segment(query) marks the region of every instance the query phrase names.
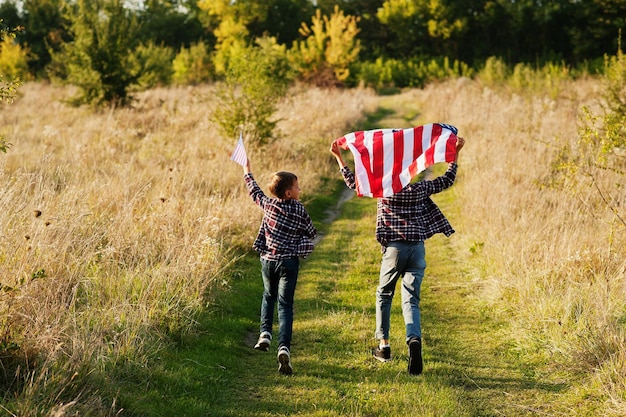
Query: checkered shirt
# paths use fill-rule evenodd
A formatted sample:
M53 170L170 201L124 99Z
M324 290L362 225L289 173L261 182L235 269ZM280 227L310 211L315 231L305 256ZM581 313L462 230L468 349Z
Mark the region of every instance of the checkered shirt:
M430 199L430 195L438 193L453 185L456 176L457 164L453 162L449 166L445 174L433 180L424 180L409 184L399 192L388 198L379 198L377 204L376 240L384 247L390 242L399 241L408 241L413 242L424 241L438 232L448 236L454 233L454 229L434 202ZM356 189L355 177L353 172L345 165L341 170L346 185L352 189Z
M263 210L264 214L258 234L253 245L254 249L259 252L262 258L269 260L277 260L296 257L307 257L312 251L314 246L312 240L318 234L308 213L300 201L292 199L285 200L267 197L260 188L254 179L251 173L244 175L245 182L250 195L255 203Z

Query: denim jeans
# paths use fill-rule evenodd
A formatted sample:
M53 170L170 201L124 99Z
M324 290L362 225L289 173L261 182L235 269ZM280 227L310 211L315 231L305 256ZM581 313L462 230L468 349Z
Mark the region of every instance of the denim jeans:
M275 306L278 301L278 320L279 326L278 347L285 346L290 349L292 335L293 319L293 304L295 291L299 269L299 258L294 258L272 261L261 258L263 285L264 283L264 292L262 298L260 332L266 331L272 334L274 311Z
M380 271L379 284L376 291L376 327L375 338L380 339L389 339L391 307L397 281L401 276L402 280L401 295L403 316L406 328L406 341L413 337L421 337L420 296L420 289L426 267L424 242L410 242L400 241L388 243L383 254Z

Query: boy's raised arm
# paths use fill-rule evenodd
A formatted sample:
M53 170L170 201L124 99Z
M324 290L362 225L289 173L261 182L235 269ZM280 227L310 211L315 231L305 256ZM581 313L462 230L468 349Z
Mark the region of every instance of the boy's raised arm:
M340 152L340 148L336 141L335 141L331 144L330 151L335 157L338 164L340 168L342 168L346 165L344 163Z

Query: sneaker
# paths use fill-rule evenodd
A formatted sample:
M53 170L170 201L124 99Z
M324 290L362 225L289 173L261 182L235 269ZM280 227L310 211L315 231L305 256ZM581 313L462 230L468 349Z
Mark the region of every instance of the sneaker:
M422 373L423 367L422 353L421 338L413 338L408 341L409 350L409 354L408 373L414 375L418 375Z
M254 348L255 349L263 351L268 351L271 343L272 335L268 332L262 332L259 337L258 341Z
M382 362L386 362L391 361L391 351L389 346L381 348L378 345L376 348L372 349L372 353L375 359L376 359Z
M279 347L277 359L279 364L278 369L279 373L283 374L288 375L292 374L293 370L290 360L290 350L285 346Z

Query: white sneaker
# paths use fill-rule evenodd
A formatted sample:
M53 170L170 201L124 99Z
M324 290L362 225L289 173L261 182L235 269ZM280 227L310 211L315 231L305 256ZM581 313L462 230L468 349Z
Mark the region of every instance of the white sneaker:
M278 369L279 373L283 374L288 375L292 374L293 370L290 360L290 351L286 346L282 346L278 351L278 354L277 358L279 365Z
M271 343L272 335L268 332L265 331L260 334L258 341L254 348L255 349L263 351L268 351Z

